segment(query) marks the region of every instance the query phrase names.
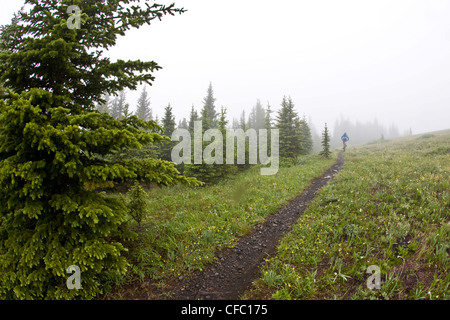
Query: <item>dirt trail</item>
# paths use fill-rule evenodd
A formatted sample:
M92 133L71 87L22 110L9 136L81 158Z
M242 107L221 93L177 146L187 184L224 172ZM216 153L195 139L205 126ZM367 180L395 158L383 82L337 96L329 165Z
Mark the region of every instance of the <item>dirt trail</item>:
M181 283L173 293L170 299L179 300L236 300L246 290L259 275L259 270L265 258L275 253L279 241L303 213L312 199L316 196L317 192L331 180L343 167L344 160L341 152L336 163L321 176L311 181L310 187L294 200L274 214L268 217L264 223L256 227L251 234L241 238L236 246L225 250L217 254L218 261Z

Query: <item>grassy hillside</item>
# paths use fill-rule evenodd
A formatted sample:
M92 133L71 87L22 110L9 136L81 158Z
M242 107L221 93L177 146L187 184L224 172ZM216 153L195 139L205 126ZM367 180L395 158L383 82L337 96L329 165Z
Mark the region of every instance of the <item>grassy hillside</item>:
M243 296L248 299L450 299L449 253L450 249L450 131L442 131L389 141L379 141L349 150L345 154L346 162L344 168L331 183L324 188L292 230L281 242L276 256L268 260L253 288ZM370 290L366 284L370 274L366 273L368 267L374 265L380 268L381 288Z

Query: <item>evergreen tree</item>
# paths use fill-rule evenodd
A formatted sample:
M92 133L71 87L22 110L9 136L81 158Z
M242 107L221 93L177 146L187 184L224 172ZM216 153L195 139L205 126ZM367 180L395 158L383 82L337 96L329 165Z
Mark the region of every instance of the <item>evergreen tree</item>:
M320 153L321 156L325 158L330 158L331 154L330 147L330 138L326 122L325 124L325 127L323 132L322 135L322 146L323 148L321 152Z
M255 106L254 106L250 115L249 122L250 127L258 131L265 128L265 120L266 114L265 116L265 111L260 102L260 100L257 100L257 102Z
M197 121L199 120L199 116L197 112L194 108L194 106L192 106L189 120L188 129L191 135L194 133L194 127L195 121Z
M250 112L248 118L248 120L246 124L246 128L250 128L255 129L256 121L256 111L254 107L253 107Z
M222 152L223 152L223 164L221 164L217 165L218 175L219 173L219 178L222 179L227 176L235 172L237 168L233 165L229 164L226 164L226 144L225 139L227 135L227 131L228 119L227 121L226 117L227 111L225 110L227 109L222 106L220 115L218 123L218 128L222 134L224 140Z
M305 116L303 118L299 120L297 125L298 127L299 133L299 137L300 135L302 139L301 142L301 154L305 155L311 153L313 147L313 143L311 131Z
M128 103L125 103L125 105L123 109L122 115L122 119L126 119L132 116L133 112L131 111L130 111L129 107L130 107Z
M158 127L154 121L145 122L135 116L120 120L95 110L95 104L104 103L103 94L115 95L123 89L135 90L138 84L144 82L150 84L154 79L152 72L160 68L155 62L129 61L120 60L113 62L102 56L104 50L115 45L118 36L133 27L137 28L165 15L185 11L171 6L151 4L146 7L125 7L128 1L105 1L91 0L77 1L81 7L81 28L68 28L67 1L26 1L25 11L19 14L20 23L6 26L1 34L0 79L11 91L6 99L0 100L0 229L0 299L50 299L91 298L102 291L104 280L125 273L129 264L123 254L125 248L123 238L131 236L126 227L128 210L122 201L105 193L99 192L97 188L108 188L125 181L140 181L162 185L181 183L197 184L196 180L181 176L172 163L152 158L115 161L107 161L104 157L125 148L138 148L148 143L162 141L164 137L156 133ZM66 285L68 266L77 265L82 272L82 290L69 290Z
M210 184L218 182L222 175L221 166L223 165L215 163L211 164L206 162L204 156L201 163L194 163L185 165L184 170L185 175L194 177L203 182L207 184ZM200 119L202 123L202 138L208 129L213 129L210 121L209 110L205 105L201 113ZM203 140L202 145L202 154L205 149L211 142ZM192 142L192 150L194 150L194 139L197 137L193 137ZM191 158L195 160L193 156ZM215 153L212 155L215 156Z
M271 109L270 104L268 104L267 109L265 111L265 117L264 124L264 128L268 130L272 129L273 125L272 126L272 121L271 114L274 112Z
M246 138L245 141L245 159L244 164L236 164L236 167L241 171L245 170L250 168L252 166L249 164L250 160L249 162L250 139ZM241 115L238 126L238 127L234 129L241 129L245 132L246 132L250 129L252 129L250 126L252 122L252 116L250 116L248 121L246 121L246 116L245 109L244 109L241 114ZM237 159L237 144L235 147L235 159ZM256 112L252 112L255 114L256 116Z
M170 137L175 129L176 124L175 120L175 116L174 116L172 107L171 107L170 103L165 107L164 111L165 110L164 116L162 120L162 126L164 130L165 131L163 131L166 136Z
M218 128L221 132L224 137L226 137L226 134L228 121L226 118L226 113L227 115L226 107L225 109L222 105L220 116L218 123Z
M137 103L136 116L144 121L153 120L152 109L151 111L150 104L150 99L148 98L148 94L146 90L146 87L144 86Z
M172 135L172 134L175 130L176 122L175 123L175 118L172 111L172 108L169 103L165 108L164 118L162 120L163 134L169 138L170 140ZM171 161L171 152L175 144L171 141L166 141L161 148L161 159L169 161Z
M97 105L97 109L99 112L106 113L110 114L110 106L109 108L110 102L110 96L107 94L103 96L104 102L98 103Z
M206 104L201 111L200 120L202 121L202 125L203 133L207 130L213 128L213 124L212 120L210 116L210 110Z
M182 129L189 130L189 127L186 118L181 119L178 124L178 129ZM177 165L177 169L179 170L181 174L184 174L185 170L185 163L182 163Z
M187 129L185 130L189 129L189 126L188 126L186 118L183 118L183 119L179 121L178 128L181 129Z
M121 119L125 118L125 115L128 114L126 98L126 92L122 89L119 93L119 95L115 96L114 100L112 102L110 109L110 113L113 118L117 119Z
M277 117L277 123L276 128L279 129L279 135L280 139L279 146L279 151L280 157L293 158L300 154L301 154L301 138L300 132L298 128L299 119L297 114L294 109L294 105L291 98L288 99L284 97L279 111Z
M247 130L246 118L245 114L245 110L243 110L241 114L241 116L239 122L240 128L245 131Z
M239 129L241 128L240 121L239 121L235 118L233 118L232 127L232 129Z
M214 98L214 94L211 82L210 84L207 91L207 95L204 99L203 101L204 107L207 111L208 117L209 117L209 121L211 128L216 128L218 120L217 119L217 114L215 106L215 103L216 99ZM201 120L205 121L205 118Z
M109 110L109 114L115 119L119 119L121 112L121 111L119 108L118 100L119 100L117 96L115 96L113 100L110 103Z
M272 122L271 113L273 112L271 109L270 104L268 104L266 111L265 109L264 128L268 131L267 140L267 146L271 146L272 138L272 136L271 131L273 127Z
M127 205L128 210L131 217L140 225L148 211L148 195L139 183L135 181L135 186L131 187L127 195L129 199Z
M264 129L270 130L271 128L272 130L272 118L271 114L273 113L272 109L270 108L270 104L267 104L267 108L265 112L264 125Z

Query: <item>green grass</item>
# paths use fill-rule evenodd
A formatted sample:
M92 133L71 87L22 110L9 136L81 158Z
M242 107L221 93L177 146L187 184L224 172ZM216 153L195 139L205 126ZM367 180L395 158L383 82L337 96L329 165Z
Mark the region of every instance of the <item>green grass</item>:
M242 298L247 299L450 299L449 255L450 247L450 132L447 131L368 145L348 150L345 155L346 162L344 168L329 185L325 186L292 230L280 243L276 256L267 260L260 277ZM377 265L381 271L381 289L367 289L366 282L370 275L365 272L370 265Z
M267 216L275 212L306 189L312 179L320 175L336 161L337 153L332 159L324 160L315 155L306 156L298 160L297 165L289 167L281 167L275 176L260 176L260 167L256 166L215 185L195 188L180 185L168 188L156 188L148 190L148 213L142 222L141 227L135 226L139 234L138 240L128 243L129 250L128 258L132 265L126 278L115 279L116 284L124 284L137 278L142 280L149 279L163 288L167 282L182 276L187 277L195 271L203 269L206 264L215 260L217 251L227 247L233 247L239 237L251 232L255 225L262 223Z

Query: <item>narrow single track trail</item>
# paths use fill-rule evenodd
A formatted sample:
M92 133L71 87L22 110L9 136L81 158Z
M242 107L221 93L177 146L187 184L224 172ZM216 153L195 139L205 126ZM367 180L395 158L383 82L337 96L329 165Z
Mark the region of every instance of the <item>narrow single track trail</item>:
M179 283L170 298L174 300L236 300L252 283L259 275L259 270L265 258L275 253L279 240L283 238L284 234L290 231L292 226L304 212L308 205L314 198L319 190L332 180L334 175L342 170L344 162L342 151L336 163L321 176L312 180L310 186L300 195L276 213L268 217L264 223L255 227L252 233L240 239L238 243L232 248L228 248L218 253L216 262L209 265L202 271L197 272L191 277Z

